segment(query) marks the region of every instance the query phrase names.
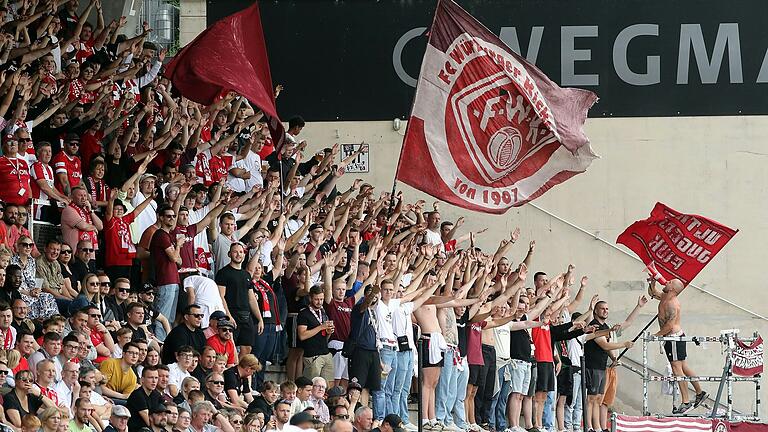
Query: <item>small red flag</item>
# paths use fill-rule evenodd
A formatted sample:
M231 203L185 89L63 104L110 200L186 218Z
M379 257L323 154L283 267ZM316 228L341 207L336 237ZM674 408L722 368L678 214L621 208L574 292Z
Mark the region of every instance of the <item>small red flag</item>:
M581 89L561 88L536 67L514 52L502 41L452 0L439 0L421 68L413 109L407 127L396 178L435 197L464 208L490 213L502 213L514 206L519 206L540 196L550 188L584 171L596 157L582 128L589 109L597 99L594 93Z
M219 21L204 31L181 51L173 59L165 68L164 75L172 81L173 85L182 95L191 100L206 105L212 104L218 96L231 90L245 97L265 114L275 146L276 152L280 150L284 141L284 128L277 113L266 47L257 2L251 6Z
M617 242L626 246L638 255L638 256L660 280L680 279L685 285L689 284L695 277L732 238L738 231L707 218L698 215L681 213L661 203L657 203L648 219L637 221L631 225L617 238Z

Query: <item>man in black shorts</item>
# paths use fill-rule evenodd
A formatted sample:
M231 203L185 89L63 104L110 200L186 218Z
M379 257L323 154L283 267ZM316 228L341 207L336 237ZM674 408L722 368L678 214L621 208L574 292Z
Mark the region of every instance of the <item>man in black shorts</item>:
M236 242L231 244L229 252L230 263L216 273L216 281L221 295L224 300L224 307L227 312L234 320L236 325L235 342L240 348L240 357L250 353L257 334L261 334L263 330L263 323L253 288L250 274L241 267L245 257L245 249L242 243ZM254 323L254 316L257 322Z
M679 279L673 279L664 285L661 291L655 288L656 281L652 276L649 280L648 292L653 298L661 300L658 307L658 318L660 329L654 336L680 337L685 336L680 323L680 313L681 309L678 296L685 287ZM687 354L685 341L665 341L664 348L666 355L675 376L685 376L692 377L697 375L686 363ZM681 405L673 409L673 414L683 414L690 409L697 407L703 402L707 394L701 387L698 381L691 382L696 392L695 401L689 401L688 387L685 381L678 381L681 397Z
M586 342L584 346L585 364L585 376L588 402L586 406L587 414L587 421L586 430L591 431L598 431L608 429L608 424L601 428L600 413L600 406L605 389L606 379L606 369L609 352L613 350L632 347L634 342L628 341L622 343L616 342L609 342L604 335ZM589 325L595 325L596 331L611 329L606 323L609 310L606 301L600 301L595 304L594 311L594 318Z

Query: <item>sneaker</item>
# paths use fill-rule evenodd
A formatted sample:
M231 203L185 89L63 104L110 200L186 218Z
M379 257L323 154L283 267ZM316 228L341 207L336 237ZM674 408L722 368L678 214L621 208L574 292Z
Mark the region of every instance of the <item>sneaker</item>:
M429 430L431 431L433 426L431 422L427 421L428 422L423 422L422 426L422 430Z
M441 422L437 421L439 422L432 423L432 429L430 430L438 432L445 430L445 425Z
M707 392L703 391L701 393L697 394L695 399L694 401L693 408L697 408L704 401L708 395Z
M403 429L404 429L411 432L418 431L418 427L415 425L409 422L402 425Z
M534 426L535 427L533 427L529 429L527 429L527 432L543 432L540 429Z
M461 430L454 424L443 425L443 431L452 432L458 432Z
M682 403L676 408L674 408L672 414L680 415L685 413L692 408L693 404L690 401L686 403Z

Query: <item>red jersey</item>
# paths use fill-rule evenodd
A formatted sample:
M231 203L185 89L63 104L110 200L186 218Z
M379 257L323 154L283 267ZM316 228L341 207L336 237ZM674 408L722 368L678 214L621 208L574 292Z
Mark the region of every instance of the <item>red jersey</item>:
M135 213L130 213L122 217L113 217L105 222L104 231L106 247L105 262L105 266L131 266L136 255L136 248L130 232L129 224L133 222L135 218Z
M53 160L56 174L66 174L69 182L70 190L81 183L82 176L82 167L80 159L78 156L69 156L65 151L60 151ZM64 188L60 181L56 177L55 184L58 191L64 193Z
M3 202L18 205L26 205L30 198L30 178L29 167L26 161L22 157L9 158L3 155L0 159L0 186L0 198Z
M325 304L325 309L327 314L334 324L334 331L331 335L332 340L346 341L350 332L350 319L352 308L355 304L355 300L354 296L350 296L341 301L337 301L333 298L330 303Z
M207 345L212 347L218 353L223 353L227 355L227 364L235 364L235 348L233 340L229 340L225 342L221 340L217 334L215 334L207 339Z
M81 140L79 152L81 156L83 166L90 167L91 160L102 152L101 140L103 139L104 135L103 131L100 130L93 134L86 132L81 136Z
M31 182L30 180L31 195L33 199L43 199L45 200L49 199L48 195L41 189L36 180L43 180L50 188L54 188L54 176L53 169L47 164L37 161L32 166L30 172Z
M531 329L531 337L535 347L534 356L537 362L554 362L553 355L550 328L548 324L544 326Z
M98 346L104 342L104 335L100 332L96 330L91 330L90 335L90 339L94 347ZM100 363L110 357L102 356L98 356L94 359L94 363Z

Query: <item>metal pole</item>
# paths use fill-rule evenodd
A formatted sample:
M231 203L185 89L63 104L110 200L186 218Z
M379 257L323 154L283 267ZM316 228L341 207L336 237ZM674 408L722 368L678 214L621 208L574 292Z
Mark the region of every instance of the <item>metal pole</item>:
M643 349L642 353L643 369L643 377L642 375L643 383L643 415L649 415L648 396L648 366L647 343L647 339L645 335L643 338Z
M586 430L587 424L588 424L587 417L588 413L587 412L588 403L587 399L586 378L586 374L585 357L582 353L582 356L580 356L580 360L582 376L580 389L582 396L582 421L583 425L582 430Z
M418 432L423 432L423 423L422 416L424 407L422 403L423 387L423 361L421 353L422 353L423 340L420 337L417 341L417 351L416 351L418 360L417 365L418 376L417 383L418 396L417 405L417 414L418 420L417 422Z
M645 326L632 341L633 342L637 341L650 326L657 320L658 316L658 314L657 314ZM630 348L625 348L620 354L617 358L616 361L620 360L629 349Z

